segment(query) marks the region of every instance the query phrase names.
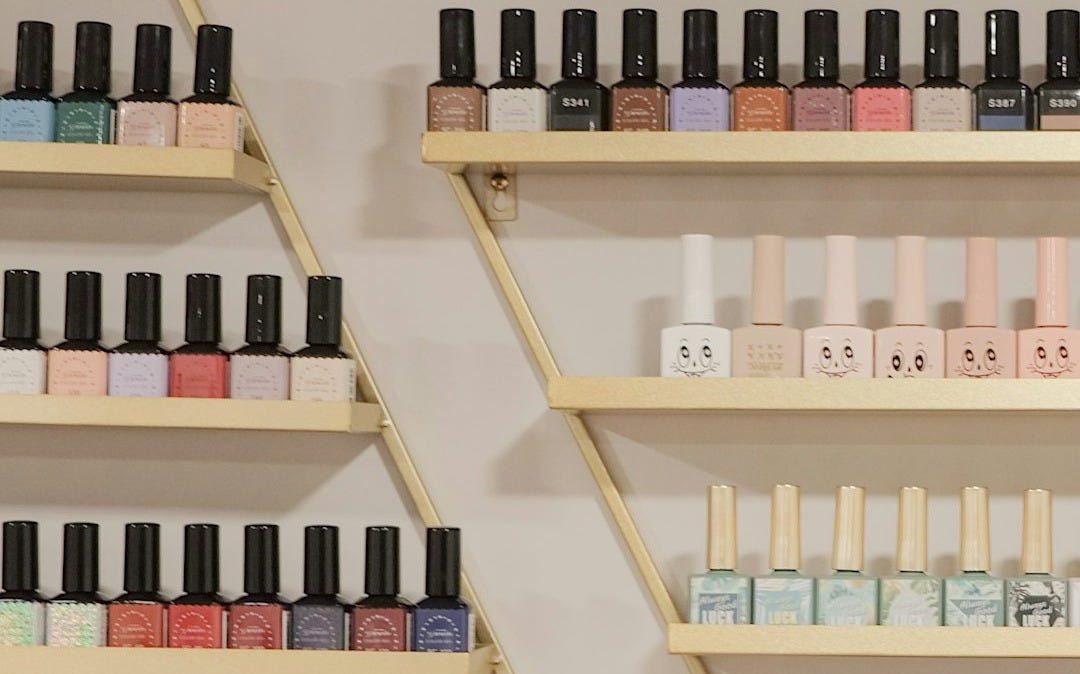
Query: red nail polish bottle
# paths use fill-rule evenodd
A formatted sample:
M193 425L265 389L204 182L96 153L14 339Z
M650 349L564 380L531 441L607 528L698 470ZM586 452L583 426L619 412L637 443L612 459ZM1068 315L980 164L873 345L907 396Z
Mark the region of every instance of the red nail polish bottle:
M185 337L187 343L175 350L170 358L170 397L228 398L228 376L229 354L218 346L221 339L221 309L220 276L213 274L189 274L187 278L187 291Z
M116 598L108 607L108 647L150 647L159 648L165 646L166 600L160 593L160 528L158 524L148 523L128 523L125 529L124 594Z
M172 601L168 610L168 646L172 648L222 648L224 640L225 601L219 594L219 527L214 524L190 524L185 527L184 594Z
M231 603L228 618L228 648L249 649L283 649L283 637L290 607L278 594L280 587L278 526L266 524L256 524L245 526L245 549L244 590L246 595Z
M368 651L408 651L411 612L414 607L411 603L399 597L399 531L397 527L377 526L366 528L366 566L365 589L367 596L356 603L352 610L350 649Z

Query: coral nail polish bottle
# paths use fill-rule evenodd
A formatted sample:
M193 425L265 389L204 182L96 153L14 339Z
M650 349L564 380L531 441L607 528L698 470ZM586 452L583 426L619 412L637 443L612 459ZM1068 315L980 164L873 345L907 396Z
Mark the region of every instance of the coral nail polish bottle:
M56 122L56 141L61 142L108 144L113 143L116 106L116 101L109 96L111 73L111 26L105 23L85 21L77 23L73 91L61 97L57 103Z
M833 235L826 237L826 269L824 325L806 330L804 334L803 359L803 378L871 378L873 374L874 352L874 331L857 326L856 240L853 236Z
M714 325L715 318L713 266L714 258L712 235L689 234L681 236L683 264L682 287L682 325L663 329L661 336L660 373L666 377L731 377L731 334L729 330Z
M960 81L959 48L959 14L954 10L928 10L925 15L925 40L924 73L925 81L916 87L912 95L912 128L917 131L972 131L972 118L973 100L971 90Z
M173 600L168 608L168 647L173 648L223 648L224 640L226 602L219 594L219 527L214 524L190 524L185 526L184 551L184 594Z
M53 142L55 137L56 99L51 96L53 73L53 24L37 21L22 21L18 26L14 89L0 97L0 141Z
M976 115L976 129L981 130L1033 130L1035 126L1034 96L1031 90L1021 79L1019 24L1019 13L1012 10L994 10L986 13L985 63L986 81L975 89Z
M799 487L792 485L776 485L772 492L772 511L770 553L770 567L774 570L767 576L756 578L753 585L753 623L765 625L808 625L814 623L814 579L800 574L801 552Z
M461 535L460 529L445 527L427 528L426 571L426 598L418 602L413 612L412 629L412 650L420 652L466 652L472 650L475 642L475 617L469 604L459 596L461 572L460 557Z
M229 605L227 647L233 649L283 649L289 614L289 606L279 595L280 586L278 526L269 524L245 525L244 534L245 547L244 562L244 595Z
M865 492L861 487L845 486L837 488L832 559L832 566L835 572L830 576L817 579L816 594L815 623L821 625L873 625L877 623L878 605L878 581L863 574L864 548Z
M3 591L0 595L0 646L39 646L44 644L46 602L38 592L38 550L37 523L29 521L8 521L3 524Z
M342 291L342 278L330 276L314 276L308 278L307 333L308 346L294 353L290 367L290 398L294 400L350 401L356 400L356 361L341 349Z
M728 131L730 126L730 102L728 89L718 81L718 59L717 14L714 10L687 10L684 14L683 41L683 80L672 87L670 96L671 110L671 131Z
M1017 331L998 327L997 295L997 240L989 237L973 237L966 240L966 293L964 311L966 327L949 330L946 334L946 376L952 378L1017 378Z
M101 332L101 273L85 271L74 271L67 274L66 293L65 341L49 350L48 358L48 393L52 395L78 395L105 396L108 391L108 352L100 342Z
M1024 575L1006 580L1006 590L1008 601L1007 625L1011 627L1066 627L1068 622L1067 581L1053 577L1052 536L1052 492L1044 489L1029 489L1024 492L1023 538L1022 542L1021 569Z
M838 13L832 10L809 10L804 15L804 81L795 86L792 92L792 122L794 130L845 131L850 128L850 90L839 82L839 60Z
M1037 240L1037 282L1035 328L1018 331L1017 369L1019 378L1080 378L1080 370L1077 366L1077 356L1080 352L1080 331L1068 328L1068 241L1062 237L1042 237Z
M248 343L230 356L230 397L246 399L285 400L289 398L289 380L290 352L280 346L281 324L281 277L272 275L253 275L248 277L246 339Z
M161 277L157 273L133 272L126 276L125 342L109 353L109 396L167 397L169 393L169 352L160 346L161 328Z
M790 129L790 91L778 79L778 17L776 12L769 10L749 10L744 15L744 37L743 80L732 90L732 128L736 131L785 131Z
M690 580L690 622L702 624L748 624L751 619L751 579L736 572L738 559L736 529L736 487L725 485L712 485L707 490L708 508L707 555L708 571L703 574L692 576Z
M501 12L501 80L491 86L488 91L488 123L490 131L546 131L548 127L548 89L536 81L535 13L530 9L508 9Z
M91 523L69 523L64 526L62 593L53 599L47 607L46 634L46 646L94 647L107 645L107 603L98 592L98 571L99 565L98 542L98 525Z
M213 274L189 274L186 281L187 286L185 334L186 343L170 355L170 397L224 398L228 396L228 384L229 354L220 348L221 326L220 276Z
M338 527L318 525L305 527L304 596L293 604L289 633L289 648L299 650L344 650L346 643L346 607L340 597Z
M243 152L245 121L243 109L229 98L231 82L231 53L232 29L226 26L205 24L198 28L196 55L196 69L193 94L180 102L178 114L177 145L185 147L223 148Z
M880 579L879 624L899 626L941 626L942 596L942 580L927 574L927 490L920 487L904 487L900 489L897 533L897 551L896 562L897 574Z
M894 318L895 326L879 329L875 334L875 378L940 378L944 376L945 352L945 336L944 331L927 326L926 238L921 236L901 236L896 238Z
M610 91L597 81L597 15L595 11L582 9L571 9L563 12L562 65L562 80L552 86L549 93L550 108L549 113L551 130L562 131L604 131L610 128Z
M153 523L130 523L125 526L124 593L110 603L108 609L109 623L107 644L111 647L129 647L160 648L166 645L166 606L168 602L160 593L160 525Z
M442 9L440 13L440 79L428 87L428 131L484 131L487 125L486 120L487 109L486 89L475 81L476 71L474 23L474 12L468 9Z
M657 39L657 13L652 9L630 9L623 12L623 34L622 79L612 87L612 131L664 131L668 129L668 116L669 94L668 89L657 81L658 74Z
M120 100L117 105L116 143L122 145L175 146L176 142L178 103L170 97L171 75L171 30L168 26L153 24L140 24L136 30L136 36L133 93Z
M413 604L400 597L399 528L387 526L373 526L366 529L365 591L367 595L355 604L351 612L351 626L350 649L366 651L407 651L410 643L410 627Z
M46 392L46 376L47 362L46 351L39 341L40 333L40 279L38 271L26 270L6 270L4 276L3 341L0 341L0 394L42 394Z
M732 377L799 377L802 373L802 335L799 330L784 325L785 241L781 236L760 235L753 238L753 271L751 325L732 330Z
M1035 93L1038 100L1038 122L1040 130L1080 130L1080 12L1073 10L1055 10L1047 13L1047 80L1037 88Z
M853 131L907 131L911 129L911 90L899 80L900 70L900 17L897 11L877 9L866 12L865 81L855 87L853 94Z
M986 627L1003 626L1005 619L1005 603L1004 584L1001 579L990 576L989 509L989 490L982 487L965 487L961 493L961 538L959 562L961 574L944 580L944 622L945 626Z

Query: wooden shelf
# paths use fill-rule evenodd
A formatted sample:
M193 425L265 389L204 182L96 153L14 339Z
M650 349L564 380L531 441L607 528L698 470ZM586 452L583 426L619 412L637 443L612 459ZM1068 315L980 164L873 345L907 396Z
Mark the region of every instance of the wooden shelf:
M848 626L786 626L673 624L668 627L669 652L673 654L723 655L830 656L971 658L1080 658L1080 630L1067 628L1057 629L1002 627L997 628Z
M498 166L515 173L776 174L887 174L1080 175L1080 135L1073 132L792 132L770 133L714 132L544 132L522 133L492 132L426 132L421 142L423 161L455 173Z
M33 188L205 192L246 192L263 194L269 191L271 173L267 164L246 154L224 149L103 145L59 143L0 142L0 186Z
M312 431L350 433L375 433L381 430L382 415L378 405L369 403L180 398L52 396L48 395L0 395L0 424L66 426L93 426L146 428L297 431Z
M491 672L492 648L484 647L469 653L399 653L377 652L224 650L179 649L22 647L1 647L0 654L3 671L24 674L129 674L188 674L193 671L202 674L293 674L302 673L337 674L486 674Z
M563 377L552 378L548 387L549 406L554 409L606 412L749 411L865 411L888 412L1047 412L1080 411L1080 380L1053 380L1017 379L1013 380L917 379L900 380L866 379L843 380L739 378L727 379L684 379L653 377Z

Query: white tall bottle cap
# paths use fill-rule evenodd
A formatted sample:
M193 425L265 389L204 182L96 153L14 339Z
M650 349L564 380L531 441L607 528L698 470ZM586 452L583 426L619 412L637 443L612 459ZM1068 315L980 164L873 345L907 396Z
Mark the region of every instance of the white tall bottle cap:
M853 326L857 324L856 253L856 240L854 236L842 235L826 236L826 292L824 314L825 325L848 325Z
M714 290L714 254L713 239L712 235L688 234L681 237L682 243L683 303L682 324L700 324L711 325L715 323Z

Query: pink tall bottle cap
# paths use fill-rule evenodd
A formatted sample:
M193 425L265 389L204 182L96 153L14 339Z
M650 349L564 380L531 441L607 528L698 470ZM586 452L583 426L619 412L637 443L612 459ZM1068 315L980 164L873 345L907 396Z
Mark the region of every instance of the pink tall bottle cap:
M895 273L894 324L900 326L926 326L927 322L926 238L922 236L898 236L895 243Z
M1036 327L1066 327L1068 323L1068 263L1067 240L1062 237L1041 237L1037 243L1037 272Z
M998 322L997 317L997 240L989 237L973 237L966 240L966 276L965 323L966 327L997 327Z
M783 236L767 235L753 236L753 267L751 323L755 325L782 325L784 320L785 240Z
M683 300L682 323L711 325L715 323L713 248L713 239L712 235L688 234L681 237L682 246Z
M857 325L856 274L856 240L854 236L844 235L832 235L826 237L826 292L824 314L825 325Z

